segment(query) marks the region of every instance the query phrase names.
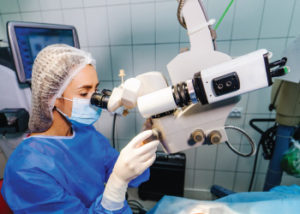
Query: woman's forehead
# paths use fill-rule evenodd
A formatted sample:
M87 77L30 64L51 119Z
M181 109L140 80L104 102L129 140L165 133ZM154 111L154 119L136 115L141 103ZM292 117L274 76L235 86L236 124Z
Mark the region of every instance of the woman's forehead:
M93 86L98 84L98 80L97 73L95 69L92 65L86 65L83 69L76 74L72 80L70 85L71 85L74 87L79 87L82 85L91 85Z

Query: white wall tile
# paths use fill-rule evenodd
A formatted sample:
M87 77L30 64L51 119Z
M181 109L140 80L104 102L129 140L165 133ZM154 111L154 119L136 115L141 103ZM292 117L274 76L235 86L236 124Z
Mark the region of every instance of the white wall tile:
M120 151L130 142L130 139L117 139L115 143L116 144L116 148L119 152Z
M290 38L289 39L288 38L286 42L287 46L286 44L287 49L290 45L292 45L296 38Z
M226 129L226 133L228 138L228 140L231 144L235 146L239 146L242 138L242 135L238 132L236 130L230 129ZM227 118L225 124L231 126L235 126L243 129L244 127L245 116L246 115L242 114L241 118Z
M210 189L213 184L213 179L214 173L213 171L195 170L194 183L194 188L199 189Z
M131 3L136 4L140 3L149 2L149 0L129 0Z
M286 40L285 38L283 39L267 39L259 40L258 47L259 48L264 48L273 53L273 55L270 61L272 61L271 62L279 59L283 57L282 53L286 47Z
M133 44L150 43L154 43L155 41L155 16L154 18L155 12L155 4L153 3L148 3L146 4L140 4L132 5L131 8L132 33L133 43Z
M254 91L249 93L249 96L247 108L247 113L269 113L268 107L270 103L271 89L270 87L261 89Z
M6 26L3 22L2 17L2 15L0 15L0 39L6 39L4 40L8 39L6 37Z
M129 4L130 0L107 0L107 5L111 5L124 4Z
M96 129L106 137L109 139L113 138L112 137L112 130L113 118L112 114L106 111L102 111L101 115L99 119L94 125Z
M84 6L87 7L101 6L105 6L106 4L106 0L83 0Z
M216 50L220 52L222 52L228 54L230 53L230 42L228 41L217 41L216 44Z
M260 37L266 38L267 37L281 37L286 36L288 35L288 31L290 19L291 17L294 0L286 0L283 5L282 0L266 0L266 2L263 17L261 33Z
M235 171L237 159L237 155L236 155L224 144L220 144L219 146L218 144L216 159L217 163L216 165L216 169L219 170ZM237 149L239 149L238 147Z
M42 16L43 22L55 24L63 24L64 22L63 20L63 16L62 11L58 10L56 11L52 10L54 11L45 11L41 12Z
M188 149L190 150L186 150L182 152L185 153L186 157L186 169L194 169L195 167L195 154L196 150L194 149Z
M16 13L12 14L3 14L2 17L3 23L6 27L7 22L10 21L22 21L22 19L20 13Z
M289 34L289 36L298 36L300 33L299 23L300 17L300 1L298 1L296 0L296 5L294 11L293 18L291 24L291 28Z
M192 169L186 169L185 172L185 181L184 188L194 188L194 175L195 171Z
M233 188L234 177L235 173L231 172L222 172L216 171L215 174L214 184L217 185L221 186L230 190L234 189Z
M144 73L149 71L153 71L155 68L155 46L153 45L139 45L137 46L133 46L134 66L134 75L136 76L139 74Z
M157 2L156 5L156 41L157 43L170 42L179 42L179 23L178 23L176 14L178 3L175 1L168 2L170 1L166 2Z
M251 176L251 174L249 173L245 173L237 172L236 175L235 184L234 182L234 187L233 191L238 192L247 192L249 187Z
M240 107L242 108L242 112L244 115L246 108L247 104L249 95L247 92L246 94L244 94L240 96L241 100L236 104L236 107Z
M41 12L28 12L24 13L21 13L21 16L23 21L32 22L42 22L42 19Z
M1 4L0 11L1 14L6 13L12 13L19 12L19 10L18 1L16 0L0 0L0 6Z
M248 157L245 158L245 157L238 156L238 161L237 159L238 164L237 171L240 172L252 172L254 160L255 157L254 156ZM247 144L244 142L243 142L240 147L239 151L243 153L249 153L251 150L250 144L249 146L247 141Z
M231 49L230 54L232 57L237 57L248 53L256 50L256 48L257 40L243 40L241 41L232 41L231 45Z
M129 114L125 117L122 117L118 118L116 125L116 135L118 139L132 139L135 135L135 115L133 114Z
M200 146L195 149L192 149L196 151L195 160L195 169L199 169L214 170L217 157L217 146L213 145L202 145L204 146Z
M263 191L263 190L265 179L266 174L256 174L254 181L254 182L253 186L252 191Z
M63 8L81 8L83 7L83 3L82 0L61 0L62 9Z
M156 55L155 53L156 60L156 65L155 70L159 71L160 72L169 80L170 80L170 77L166 66L167 66L168 63L179 54L179 45L177 44L160 44L156 45Z
M139 112L135 112L136 116L136 129L138 134L139 132L143 131L142 128L143 128L143 124L144 124L146 120L141 116Z
M231 39L231 34L232 28L233 16L235 7L234 3L223 20L216 32L217 32L217 38L221 40L226 40ZM209 2L208 0L208 15L209 19L215 19L217 24L217 22L223 13L227 6L229 2L229 1L210 0Z
M100 83L98 87L98 88L101 92L102 89L112 89L113 87L114 86L112 81L100 81Z
M95 8L87 8L86 7L85 12L87 27L88 43L90 46L103 45L109 45L108 26L107 21L108 23L107 16L107 12L106 8L102 7L101 8L97 7Z
M112 61L112 65L113 79L116 80L120 80L120 77L118 76L120 68L125 70L126 78L134 77L132 61L132 47L130 46L113 46L112 48L111 46Z
M79 38L80 44L82 46L87 46L88 42L87 44L86 24L85 21L84 10L82 9L73 9L69 10L65 10L63 11L64 19L65 24L67 24L75 26L77 30Z
M180 25L179 30L180 28L180 42L189 42L189 37L187 33L187 30Z
M263 7L264 1L260 0L253 0L249 1L237 1L235 2L236 6L236 12L234 20L233 33L232 37L234 38L232 39L242 39L257 38L259 34L259 29L262 16Z
M61 4L60 0L50 0L52 1L46 0L40 0L40 6L41 10L50 10L59 9L61 8Z
M89 50L96 61L96 67L98 75L99 80L108 80L112 81L111 62L110 51L109 47L90 47Z
M120 5L122 6L118 6L108 7L109 27L109 29L110 41L112 45L129 44L131 44L131 29L130 14L130 10L129 5Z
M38 0L18 0L19 2L19 4L21 12L25 12L36 11L40 10L40 1Z

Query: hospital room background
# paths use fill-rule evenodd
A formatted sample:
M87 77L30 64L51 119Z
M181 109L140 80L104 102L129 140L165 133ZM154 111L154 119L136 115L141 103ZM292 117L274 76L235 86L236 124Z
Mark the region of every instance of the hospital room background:
M124 68L127 78L149 71L160 71L169 79L166 66L170 60L176 56L182 48L189 47L188 37L185 29L180 26L176 17L178 2L173 0L13 0L0 0L0 31L1 47L7 47L6 22L11 20L73 25L77 29L81 48L91 53L97 62L97 70L100 81L100 89L106 88L111 89L120 84L119 70ZM273 53L273 60L277 60L283 57L282 53L296 38L300 33L300 1L294 0L239 0L234 3L217 30L217 49L235 57L263 48L267 49ZM236 192L248 191L255 156L244 158L236 155L224 144L209 146L201 146L191 150L184 151L186 158L184 193L185 197L200 199L211 199L210 188L214 183ZM275 118L275 111L270 112L268 108L271 100L271 86L257 91L242 95L235 108L238 116L228 118L226 123L239 126L244 129L258 142L261 135L249 125L249 121L254 118ZM137 110L132 110L128 116L116 118L116 147L119 151L140 131L144 121ZM262 191L269 161L264 159L260 149L252 191ZM230 0L203 0L209 17L219 19ZM94 126L112 141L112 134L113 116L105 111ZM233 133L229 133L229 138L234 146L245 152L249 151L250 147L245 138ZM1 143L2 150L1 157L0 177L2 178L6 160L10 153L8 146L12 151L15 144L7 146L2 138ZM284 173L281 184L283 185L300 184L300 179ZM259 127L264 130L272 126L274 122L264 123Z

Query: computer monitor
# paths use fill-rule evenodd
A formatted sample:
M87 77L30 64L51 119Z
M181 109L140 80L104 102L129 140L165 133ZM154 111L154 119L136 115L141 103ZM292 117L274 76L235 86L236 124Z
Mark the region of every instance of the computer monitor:
M80 48L77 32L74 26L64 25L50 24L27 22L19 22L11 21L7 23L7 28L8 38L14 63L18 78L20 83L31 82L32 67L35 59L40 50L49 45L54 44L60 43L67 44L74 47Z

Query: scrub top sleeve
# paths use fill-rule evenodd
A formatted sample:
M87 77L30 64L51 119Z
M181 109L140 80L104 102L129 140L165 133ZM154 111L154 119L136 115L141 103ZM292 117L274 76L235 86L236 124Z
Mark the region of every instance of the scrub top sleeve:
M37 169L25 169L7 176L11 179L5 179L2 191L4 198L14 213L29 213L33 214L40 213L92 213L96 214L105 213L115 214L124 213L131 213L130 209L126 202L125 203L123 208L115 211L111 211L104 209L101 205L102 194L93 203L88 209L80 200L80 199L70 194L56 182L56 180L48 174Z

